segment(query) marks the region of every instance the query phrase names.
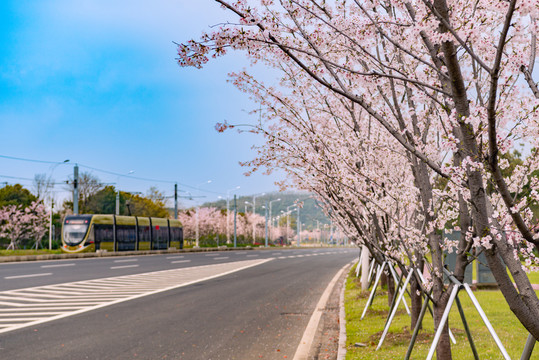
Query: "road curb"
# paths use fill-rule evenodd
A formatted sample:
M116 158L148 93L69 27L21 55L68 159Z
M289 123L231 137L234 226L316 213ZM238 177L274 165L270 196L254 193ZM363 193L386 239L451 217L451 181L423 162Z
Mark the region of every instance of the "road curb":
M338 347L337 360L344 360L346 356L347 351L346 346L347 337L346 328L346 318L344 297L346 288L346 283L349 276L349 270L345 277L343 285L341 290L339 302L339 325L340 329L339 334L339 343ZM355 264L357 260L353 260L350 265L351 268Z
M312 314L304 333L293 358L293 360L307 360L315 339L318 328L330 296L339 280L343 274L352 264L348 263L338 271L336 275L332 279L324 291Z

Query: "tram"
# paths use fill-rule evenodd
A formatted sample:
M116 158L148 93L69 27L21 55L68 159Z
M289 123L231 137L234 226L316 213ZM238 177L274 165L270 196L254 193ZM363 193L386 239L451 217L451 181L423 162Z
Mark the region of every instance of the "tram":
M169 219L148 217L124 216L105 214L89 214L87 215L69 215L64 218L62 229L62 251L67 253L92 252L99 250L116 251L161 250L173 247L183 249L183 229L180 221Z

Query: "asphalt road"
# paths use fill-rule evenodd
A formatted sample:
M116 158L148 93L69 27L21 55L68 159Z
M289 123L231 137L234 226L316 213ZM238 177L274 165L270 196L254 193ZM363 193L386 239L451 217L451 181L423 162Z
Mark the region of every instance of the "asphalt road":
M48 300L39 300L39 296L54 298L60 293L72 293L77 288L77 302L89 301L88 308L73 314L66 313L60 318L12 330L8 326L0 334L0 359L287 359L292 359L314 308L327 285L340 268L357 257L358 251L353 249L293 249L288 250L243 251L108 258L0 264L0 325L21 321L21 310L41 315ZM86 290L99 288L99 295L87 295ZM103 297L114 291L116 296L113 300ZM161 285L157 279L161 278L169 278ZM103 293L108 286L115 290ZM119 296L132 296L127 301Z

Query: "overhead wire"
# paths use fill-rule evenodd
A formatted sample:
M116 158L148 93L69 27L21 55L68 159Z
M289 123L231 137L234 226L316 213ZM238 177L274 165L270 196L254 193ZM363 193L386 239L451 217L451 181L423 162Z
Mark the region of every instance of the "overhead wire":
M40 160L17 157L4 155L0 155L0 158L6 158L6 159L22 161L38 163L55 164L60 165L75 164L83 168L89 169L95 171L103 173L120 177L143 181L173 184L177 184L183 187L202 192L220 195L223 195L224 193L209 190L201 189L197 187L175 181L149 178L128 175L106 170L101 169L97 168L87 165L75 162L55 161ZM16 179L33 181L33 179L24 178L20 177L0 176L1 177Z

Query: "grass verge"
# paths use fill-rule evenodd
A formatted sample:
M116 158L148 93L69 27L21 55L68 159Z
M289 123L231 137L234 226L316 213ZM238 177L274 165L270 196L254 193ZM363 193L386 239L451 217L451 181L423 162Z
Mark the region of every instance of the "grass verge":
M14 250L0 250L0 256L17 256L36 255L56 254L60 254L63 252L60 250L29 250L18 249Z
M375 351L384 328L389 309L386 291L378 289L372 307L368 309L365 319L360 320L361 316L370 293L369 291L362 291L359 279L355 277L355 273L352 269L346 283L345 302L347 341L347 360L366 359L403 359L407 351L411 337L410 320L401 302L399 309L386 338L380 350ZM496 290L481 290L474 293L511 358L516 359L520 358L528 333L512 313L500 292ZM459 295L480 359L499 359L503 358L497 347L467 294L462 290ZM455 336L457 344L452 346L453 358L458 360L474 359L456 304L452 307L449 319L450 328ZM423 324L423 328L420 332L412 353L411 359L425 359L427 355L434 336L432 317L427 312ZM367 346L357 347L358 342ZM410 307L409 297L406 301Z

